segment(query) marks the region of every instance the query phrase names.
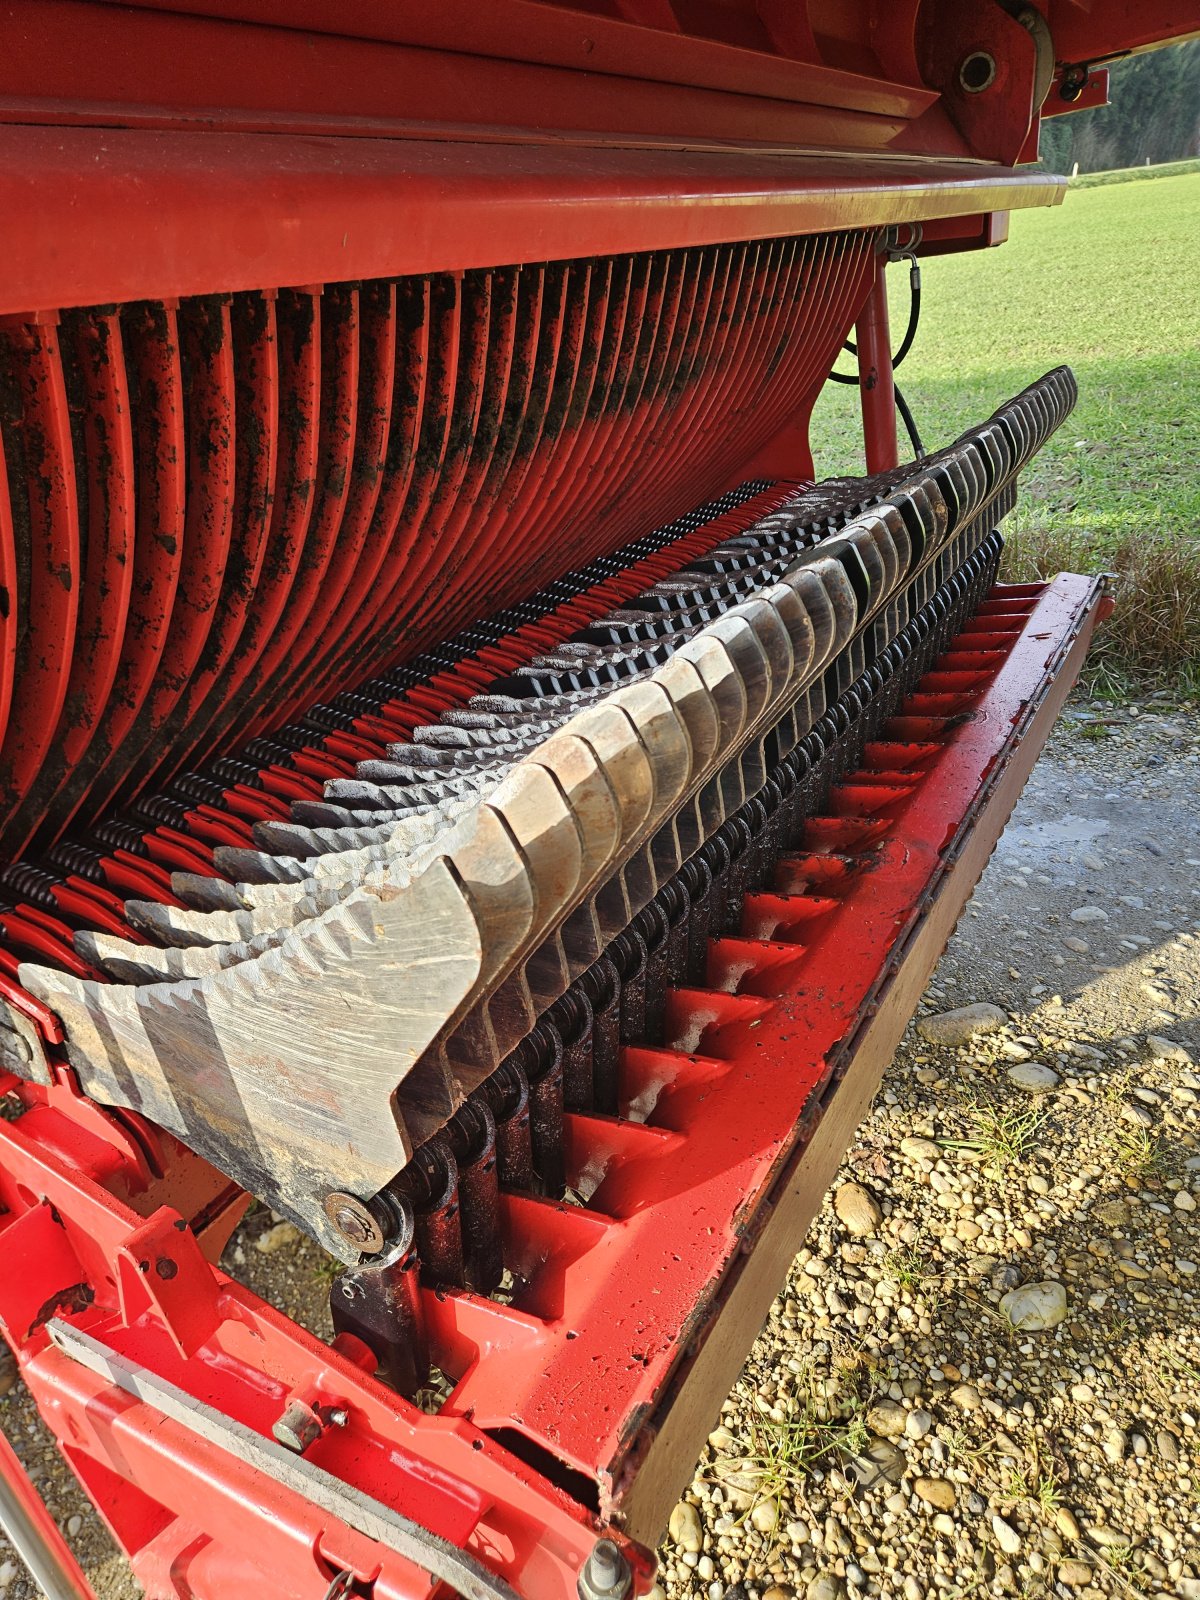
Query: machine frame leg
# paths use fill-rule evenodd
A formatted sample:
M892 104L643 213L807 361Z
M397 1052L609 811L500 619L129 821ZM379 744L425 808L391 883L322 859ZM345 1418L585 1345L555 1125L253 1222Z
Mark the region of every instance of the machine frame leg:
M875 281L856 324L857 355L866 465L870 474L889 470L898 464L895 391L892 364L886 280L886 257L880 256L877 261Z

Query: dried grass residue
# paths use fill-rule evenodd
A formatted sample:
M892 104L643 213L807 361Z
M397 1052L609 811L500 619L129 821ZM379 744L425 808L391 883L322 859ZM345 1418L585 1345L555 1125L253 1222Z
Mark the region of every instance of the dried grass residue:
M1084 678L1099 692L1139 692L1168 687L1191 695L1200 690L1200 536L1196 532L1172 534L1158 532L1141 537L1126 537L1102 549L1103 566L1114 574L1113 590L1116 606L1113 615L1097 631ZM1061 571L1087 572L1097 570L1097 541L1080 530L1041 527L1008 531L1002 576L1009 581L1028 581L1050 577Z

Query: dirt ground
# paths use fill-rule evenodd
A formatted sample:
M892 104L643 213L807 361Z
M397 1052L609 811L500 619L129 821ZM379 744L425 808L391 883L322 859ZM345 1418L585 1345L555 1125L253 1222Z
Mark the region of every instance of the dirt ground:
M662 1543L660 1583L671 1600L840 1600L840 1596L1166 1596L1200 1600L1200 1067L1200 735L1194 707L1164 698L1129 706L1090 705L1077 695L1028 787L779 1298ZM48 1438L20 1381L0 1401L0 1420L105 1600L139 1592ZM234 1241L236 1273L290 1311L320 1324L325 1289L314 1248L277 1234L260 1212ZM37 1592L0 1539L0 1596L21 1600ZM999 1008L973 1033L931 1019L968 1004Z

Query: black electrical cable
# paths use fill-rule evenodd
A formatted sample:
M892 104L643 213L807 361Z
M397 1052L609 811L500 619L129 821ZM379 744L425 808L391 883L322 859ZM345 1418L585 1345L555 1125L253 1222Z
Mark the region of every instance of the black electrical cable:
M908 323L900 345L891 360L893 374L909 353L919 324L921 304L921 278L918 261L913 256L910 266L910 301ZM895 402L904 424L917 459L924 459L925 450L911 411L900 389L893 381ZM829 376L831 380L839 383L857 385L860 381L857 376L848 376L831 369ZM847 338L843 348L850 353L857 355L857 344Z
M893 384L894 397L897 409L901 416L914 451L915 460L923 460L925 456L925 450L911 410L899 387Z

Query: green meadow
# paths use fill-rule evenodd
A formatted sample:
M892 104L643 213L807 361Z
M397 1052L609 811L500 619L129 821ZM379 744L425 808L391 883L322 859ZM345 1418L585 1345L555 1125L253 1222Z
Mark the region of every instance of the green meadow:
M1023 577L1065 569L1116 572L1119 608L1093 657L1093 674L1100 687L1138 689L1167 685L1194 688L1200 680L1200 170L1156 179L1072 186L1062 207L1013 214L1009 241L997 249L924 261L921 330L897 378L928 448L943 444L1050 367L1066 362L1074 369L1081 393L1077 408L1023 477L1019 509L1006 524L1008 574ZM856 390L827 384L813 416L812 438L817 474L863 470ZM898 342L907 316L907 268L899 266L890 275L893 342Z

